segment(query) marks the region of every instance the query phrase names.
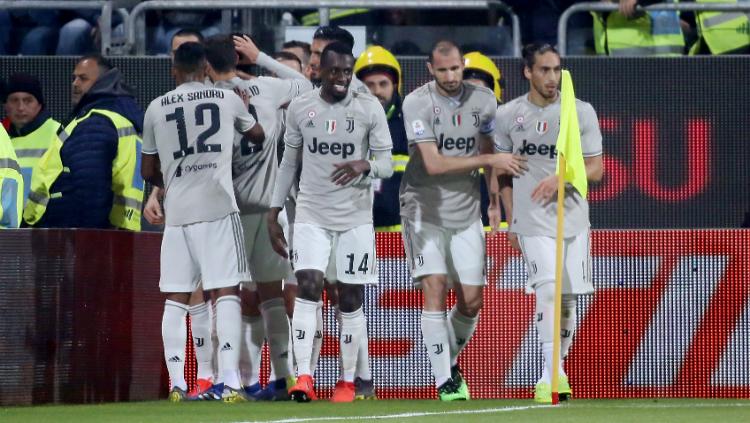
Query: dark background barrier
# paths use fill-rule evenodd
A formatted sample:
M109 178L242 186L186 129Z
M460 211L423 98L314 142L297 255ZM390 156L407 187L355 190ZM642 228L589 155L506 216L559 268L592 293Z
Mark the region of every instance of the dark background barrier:
M750 56L688 58L568 58L563 63L572 71L577 97L592 103L598 114L604 137L605 181L591 190L592 222L595 228L728 228L741 226L745 220L750 227L750 142L747 135L750 122L747 106L750 90L744 70L750 66ZM65 120L70 110L70 86L75 59L62 57L0 57L0 78L21 70L41 77L49 109L56 118ZM118 58L111 59L137 91L138 100L145 108L151 100L174 86L169 70L169 58ZM528 90L528 83L522 79L520 60L511 58L496 59L506 81L505 101L523 94ZM423 58L401 57L406 94L429 79Z
M647 231L596 231L592 233L593 282L597 293L579 300L578 331L566 365L576 398L679 397L750 397L750 230L651 230ZM115 231L63 230L17 230L0 232L0 405L58 402L95 402L157 399L166 395L167 383L162 354L161 319L164 298L158 291L160 234ZM520 254L510 248L503 234L488 237L485 304L477 331L460 362L475 398L529 398L542 368L533 321L534 299L523 291L527 273ZM379 286L368 288L365 302L373 373L380 398L435 398L435 390L418 328L423 295L412 288L399 233L378 233ZM324 346L315 379L321 395L328 396L338 377L336 318L329 306L325 308Z

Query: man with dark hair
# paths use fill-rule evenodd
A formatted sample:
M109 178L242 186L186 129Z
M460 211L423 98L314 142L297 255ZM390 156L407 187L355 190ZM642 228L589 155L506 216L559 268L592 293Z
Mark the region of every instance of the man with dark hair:
M311 54L309 63L310 71L310 79L316 87L320 85L320 78L321 56L324 49L330 44L337 41L352 50L354 45L354 39L351 33L344 29L337 26L321 26L314 32L311 48ZM358 79L355 76L351 81L351 86L353 90L365 93L369 93L368 88Z
M360 342L355 342L367 328L362 308L365 284L377 283L377 264L375 260L375 239L372 221L372 199L371 178L387 178L392 174L391 157L392 144L383 108L373 96L350 90L354 60L349 45L333 41L321 53L321 88L297 97L291 104L287 114L285 140L286 146L268 216L269 233L274 251L287 258L287 246L278 218L296 176L298 167L302 167L294 228L294 243L291 255L299 286L292 323L295 356L298 368L298 381L289 391L294 400L304 402L316 399L311 369L318 308L326 275L329 281L338 281L340 316L340 352L342 360L342 379L337 384L332 398L333 402L352 402L355 397L354 376Z
M303 71L302 63L299 57L292 53L288 51L283 51L283 50L274 54L273 57L275 59L286 66L291 68L297 72L302 73Z
M8 133L16 153L24 180L24 199L28 196L31 183L33 168L46 151L57 134L60 124L51 117L45 106L45 101L39 80L33 75L21 73L16 73L9 77L7 89L7 100L5 104L5 111L11 123Z
M543 374L535 386L534 397L537 402L552 403L551 381L555 365L559 370L558 391L563 400L573 395L562 362L572 343L576 325L576 308L578 296L593 292L590 270L589 211L587 200L575 189L565 189L564 202L565 231L560 333L554 333L556 236L557 160L556 142L560 128L561 98L560 88L561 67L560 56L551 45L532 45L523 49L523 74L529 81L529 92L498 108L495 151L510 153L515 152L528 158L529 171L517 178L500 177L499 192L492 194L492 206L496 207L501 200L509 224L508 239L512 247L522 252L528 268L527 293L535 293L536 301L535 323L544 361ZM599 181L603 173L602 138L596 113L590 104L576 99L582 149L588 180ZM560 363L552 362L554 336L561 336Z
M311 45L306 42L296 40L292 40L284 43L283 42L281 51L286 52L293 54L298 58L301 63L303 74L307 70L311 55Z
M235 128L251 143L262 143L265 133L238 97L231 91L204 86L206 63L204 47L197 43L187 42L176 50L173 65L173 73L178 87L152 101L145 114L142 162L143 178L163 189L166 223L162 242L160 288L166 295L162 326L165 359L172 385L169 399L176 403L185 399L187 386L184 375L186 333L183 328L190 296L200 282L205 290L216 295L216 317L224 388L221 398L226 402L241 402L249 399L242 388L238 370L241 339L241 313L238 284L247 279L248 270L242 238L243 233L232 183L232 156L235 145Z
M72 102L74 106L70 123L58 135L40 161L43 170L32 175L32 184L23 217L28 224L39 227L59 227L118 228L140 231L143 194L143 180L140 176L139 161L143 113L118 69L112 67L108 60L97 54L83 56L75 66L72 87Z
M482 292L485 284L485 240L480 215L479 169L483 168L488 179L492 169L514 175L522 173L525 160L510 154L492 154L496 101L492 91L463 81L463 60L460 50L452 41L437 41L431 51L427 67L434 80L418 88L406 97L403 104L405 129L408 137L410 157L400 188L402 232L415 286L422 289L425 301L421 321L423 339L432 368L439 397L442 401L467 400L470 396L467 384L459 368L457 358L472 338L483 302ZM456 304L446 318L446 298L449 287L456 293Z
M204 38L200 31L192 29L181 29L172 36L170 54L173 58L176 50L181 45L186 42L193 42L202 43Z
M204 42L208 67L208 75L216 87L226 89L237 93L264 129L266 137L262 143L250 144L235 132L236 143L240 146L233 154L233 183L240 213L239 218L243 228L245 249L248 256L251 279L245 279L241 293L243 309L243 333L250 335L243 338L242 375L246 393L256 399L267 400L288 400L287 379L291 374L288 357L289 326L282 294L282 281L290 272L289 262L273 253L266 226L266 215L269 207L277 169L277 142L282 128L281 111L293 98L313 89L311 83L301 74L279 63L258 49L248 36L219 36L207 38ZM239 56L253 64L257 64L287 78L259 77L246 81L238 77L236 68ZM259 381L261 350L264 338L268 340L273 375L266 389L262 390Z

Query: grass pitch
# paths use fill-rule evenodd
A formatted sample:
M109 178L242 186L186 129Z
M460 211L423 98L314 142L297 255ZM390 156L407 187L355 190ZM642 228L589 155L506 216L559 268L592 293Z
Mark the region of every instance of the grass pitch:
M267 403L224 404L217 402L169 403L165 401L103 404L99 405L59 405L0 408L0 423L18 422L125 422L129 423L144 422L258 422L291 423L348 421L441 422L463 423L476 422L552 422L556 423L609 422L677 422L681 423L700 422L722 423L727 422L750 422L750 399L723 400L695 399L644 399L640 400L577 400L558 406L540 406L529 400L476 400L465 402L442 403L438 401L362 401L351 404L335 404L325 401L301 404L291 402Z

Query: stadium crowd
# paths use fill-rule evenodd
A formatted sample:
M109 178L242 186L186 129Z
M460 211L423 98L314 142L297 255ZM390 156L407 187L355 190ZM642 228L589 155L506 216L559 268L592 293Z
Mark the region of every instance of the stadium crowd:
M509 225L511 245L523 252L530 272L528 290L537 296L536 323L546 366L534 390L537 402L551 403L551 377L558 373L560 395L573 396L561 361L553 364L552 296L554 233L543 221L556 195L555 144L561 111L560 58L554 46L557 36L549 31L570 1L539 2L532 13L527 2L507 2L522 16L524 48L523 69L530 93L516 99L504 99L502 73L487 55L498 51L462 51L465 43L437 39L426 51L401 41L394 46L370 45L357 59L352 54L354 36L338 26L319 26L311 40L287 41L277 53L265 54L246 34L221 34L218 13L165 12L151 18L151 53L171 55L175 89L157 98L144 110L116 67L95 52L97 17L80 12L1 12L0 53L81 55L72 71L70 120L60 124L48 114L38 74L11 74L3 85L4 129L0 129L3 226L141 229L142 217L152 225L164 225L160 288L166 295L162 328L165 361L171 380L170 400L295 400L304 402L317 399L313 377L322 345L322 292L336 309L340 335L340 378L332 399L340 403L375 397L363 303L365 285L377 282L374 230L402 232L414 282L425 293L421 327L440 400L469 400L469 387L457 361L471 339L480 316L484 278L484 232L480 209L493 230L501 226L501 205ZM714 15L693 17L699 31L675 13L638 11L635 1L620 0L620 11L581 20L573 30L584 29L577 51L610 54L744 53L750 44L747 17L726 17L719 25L731 25L738 39L717 41ZM588 205L580 192L565 189L565 204L570 232L560 333L563 358L573 341L577 296L593 292L588 270ZM603 175L601 136L595 111L588 103L577 101L581 143L587 179L597 182ZM388 46L400 53L426 54L432 81L409 93L404 92L401 66ZM365 10L340 19L368 19L374 24L409 25L430 18L403 11L370 12ZM176 330L190 314L199 376L192 391L184 379L186 333ZM272 374L266 387L259 383L261 348L268 342ZM637 45L623 43L622 29L642 31ZM457 304L446 313L446 294L453 288ZM298 16L301 21L315 24L315 16Z

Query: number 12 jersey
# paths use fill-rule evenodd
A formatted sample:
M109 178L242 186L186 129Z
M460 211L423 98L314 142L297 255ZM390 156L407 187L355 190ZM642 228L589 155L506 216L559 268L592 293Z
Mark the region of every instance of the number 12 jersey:
M232 157L235 131L244 132L255 126L256 121L248 112L241 99L232 91L210 87L198 82L188 82L152 101L147 109L144 121L143 154L158 154L164 179L165 197L164 203L166 224L172 226L214 221L238 210L232 180Z

